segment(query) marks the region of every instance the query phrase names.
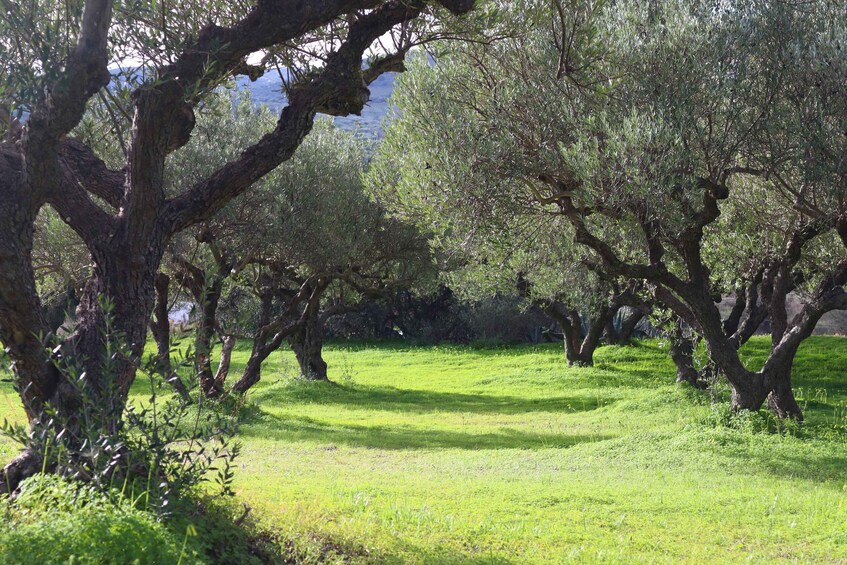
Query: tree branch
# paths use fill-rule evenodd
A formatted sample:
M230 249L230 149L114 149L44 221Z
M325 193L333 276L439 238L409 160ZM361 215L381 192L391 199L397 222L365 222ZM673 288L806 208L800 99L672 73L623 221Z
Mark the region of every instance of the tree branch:
M418 16L424 6L423 2L389 2L352 23L345 41L340 48L329 56L325 68L315 76L292 89L287 107L283 110L277 128L241 154L240 158L225 165L205 180L195 185L186 192L167 203L164 219L172 234L209 217L267 173L292 156L302 140L311 129L315 115L318 111L338 115L360 112L369 95L362 76L361 62L365 50L378 38L399 23L413 19Z
M62 163L69 171L78 184L85 190L102 199L117 210L120 206L123 195L126 178L124 170L116 171L108 169L103 161L88 147L80 141L73 139L65 139L61 145L60 152Z
M51 190L55 190L56 179L61 178L56 161L61 137L71 131L82 118L88 100L99 90L108 84L111 77L107 67L107 39L111 18L113 1L107 0L86 0L78 42L69 55L65 68L46 94L44 100L37 104L25 125L21 140L26 166L27 179L32 191L45 196Z

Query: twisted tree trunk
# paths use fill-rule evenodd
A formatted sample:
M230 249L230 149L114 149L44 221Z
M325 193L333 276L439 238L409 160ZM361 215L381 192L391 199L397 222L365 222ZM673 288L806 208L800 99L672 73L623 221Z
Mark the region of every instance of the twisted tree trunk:
M543 311L561 327L564 335L563 341L565 356L569 367L594 366L593 356L609 320L614 315L613 308L607 305L601 306L597 314L589 319L587 331L583 338L582 333L583 320L578 311L574 309L568 309L561 303L557 301L546 301L539 304Z
M218 368L214 377L215 387L220 390L225 390L225 383L230 371L232 352L237 341L236 337L231 335L226 335L221 338L222 343L221 356Z
M323 333L318 312L310 309L299 328L288 339L299 365L301 376L307 380L322 381L327 381L327 364L322 357Z
M216 335L217 321L217 312L220 301L223 282L222 277L214 277L205 285L199 301L199 316L195 337L195 366L201 390L208 398L216 397L223 393L223 389L218 386L218 381L212 371L212 363L213 341Z
M697 340L694 335L689 335L684 323L677 318L673 323L673 328L667 333L670 342L669 353L676 367L676 383L686 383L697 389L706 389L709 383L694 366L694 356Z
M609 317L605 328L604 335L607 344L612 345L625 345L631 343L636 328L649 312L649 305L642 307L638 307L630 305L621 306L617 311ZM621 313L618 328L615 324L615 318Z

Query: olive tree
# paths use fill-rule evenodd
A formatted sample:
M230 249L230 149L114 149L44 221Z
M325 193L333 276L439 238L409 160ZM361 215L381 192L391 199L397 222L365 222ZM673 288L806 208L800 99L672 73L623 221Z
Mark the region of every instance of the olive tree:
M328 120L320 120L292 158L262 179L250 192L235 199L217 215L172 240L165 263L172 279L187 289L196 306L195 364L202 392L213 397L224 392L234 337L249 337L254 342L246 370L234 388L243 393L259 380L262 362L286 340L292 348L305 378L327 380L327 366L322 358L323 326L328 318L357 309L364 300L388 296L393 289L410 284L433 267L426 239L410 226L386 217L384 208L364 194L362 179L371 144L351 133L339 130ZM193 140L172 156L169 185L176 186L204 176L223 162L231 140L256 138L275 119L267 109L253 106L249 97L223 94L213 101L217 107L199 120ZM222 337L222 361L216 374L212 374L211 357L214 335Z
M541 217L554 215L569 224L590 268L609 277L644 281L656 301L668 308L705 339L712 361L731 384L734 408L758 409L765 400L781 416L802 417L791 390L791 365L798 347L826 311L847 306L843 252L823 243L840 225L842 167L838 127L844 123L843 98L836 100L844 66L835 55L843 49L844 21L833 6L802 7L778 2L718 3L681 0L665 3L529 2L515 8L514 17L524 27L518 36L492 45L472 44L440 53L431 64L421 59L402 81L396 100L401 112L387 135L394 152L408 156L394 175L396 189L404 199L424 186L419 206L463 209L456 221L511 214L517 209L532 209ZM716 305L722 281L747 278L773 321L773 348L763 369L747 369L738 354L742 325L737 311L725 324ZM804 309L792 320L786 320L786 295L801 282L793 275L804 263L815 267L806 279ZM763 232L719 220L729 201L734 214L751 218L766 204L769 227ZM727 239L753 242L739 253L724 249ZM759 299L748 301L751 327L761 315ZM757 265L751 256L765 248L769 255ZM800 86L810 80L819 86L808 94ZM819 206L824 195L833 195L824 207ZM808 202L818 202L818 210L807 210Z
M259 305L259 320L253 334L253 348L244 372L233 388L243 394L259 380L262 362L286 340L294 352L303 377L315 380L327 380L327 366L321 355L324 324L330 317L359 309L367 300L389 297L394 290L411 287L434 269L427 239L413 226L387 216L385 207L367 197L361 179L366 165L368 144L324 121L317 126L313 135L305 141L298 153L265 184L265 210L271 220L258 237L255 229L240 236L259 240L250 257L241 259L246 266L239 273L240 284L250 289Z
M367 84L386 70L400 70L404 52L419 39L411 23L419 20L425 33L436 31L443 8L457 14L471 9L472 0L406 1L341 0L318 2L275 0L206 3L81 1L71 3L46 0L26 3L4 2L0 18L0 115L0 337L14 363L15 379L30 419L34 421L49 407L72 421L81 400L52 361L38 336L47 334L43 308L37 293L32 262L34 222L39 210L49 204L80 237L91 254L94 271L82 294L76 331L62 343L64 355L85 365L86 384L92 396L102 396L102 434L114 436L145 340L155 294L154 282L168 241L177 233L209 218L292 155L309 132L318 112L342 115L359 113L368 98ZM258 76L267 65L281 60L300 67L277 123L252 145L232 148L231 160L205 178L169 196L165 190L166 158L190 139L204 95L235 75ZM127 96L117 104L106 104L122 149L118 162L105 162L90 146L70 136L86 112L128 84L108 71L131 57L142 62ZM104 371L105 303L110 304L114 330L129 349L116 370ZM37 451L31 448L10 464L2 476L4 488L14 488L22 477L44 467ZM370 49L381 39L392 33L398 40L379 53ZM366 71L361 64L368 53L375 55ZM247 59L255 53L262 62L257 68ZM314 56L298 58L311 48Z

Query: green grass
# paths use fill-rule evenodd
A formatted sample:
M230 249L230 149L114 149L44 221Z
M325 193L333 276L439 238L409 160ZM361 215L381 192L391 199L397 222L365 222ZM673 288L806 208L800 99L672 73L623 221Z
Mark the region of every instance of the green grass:
M847 562L847 378L847 338L814 337L802 347L793 377L808 419L802 426L780 424L766 414L733 416L726 409L726 390L714 396L674 385L672 365L658 343L646 342L634 347L605 347L598 350L595 369L566 368L559 346L488 348L333 344L326 349L332 384L303 382L293 377L296 364L288 352L273 354L251 398L240 432L244 445L235 485L239 498L251 505L264 525L279 531L282 549L304 561L430 563L683 562ZM7 384L0 386L0 416L20 417L17 400ZM763 360L769 343L757 337L743 352L752 367ZM234 371L245 363L250 348L241 343L234 356ZM0 443L0 456L11 457L12 445Z
M54 476L34 477L24 485L15 504L0 507L2 522L15 525L0 531L0 562L9 564L26 563L73 563L94 565L104 563L175 563L181 560L185 564L203 563L195 556L197 551L186 551L180 537L155 520L153 515L135 508L126 499L114 501L93 489L61 480Z

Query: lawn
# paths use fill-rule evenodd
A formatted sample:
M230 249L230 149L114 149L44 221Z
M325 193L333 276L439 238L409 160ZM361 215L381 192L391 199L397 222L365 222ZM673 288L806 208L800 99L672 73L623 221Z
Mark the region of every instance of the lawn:
M251 394L240 433L244 445L234 489L267 527L280 532L280 544L303 558L359 562L436 563L666 562L747 561L847 562L847 378L847 339L815 336L802 347L795 371L795 383L807 416L806 424L783 426L765 414L733 416L726 409L726 391L695 392L673 384L673 367L659 343L650 341L631 347L600 347L594 368L566 368L558 345L485 348L332 343L325 351L333 383L308 383L294 378L296 363L287 351L271 356L262 381ZM14 391L5 383L0 386L0 416L21 418ZM761 361L769 342L758 337L744 351L751 365ZM245 342L235 351L235 369L245 362L250 349ZM0 443L0 456L7 459L15 452L9 442Z

